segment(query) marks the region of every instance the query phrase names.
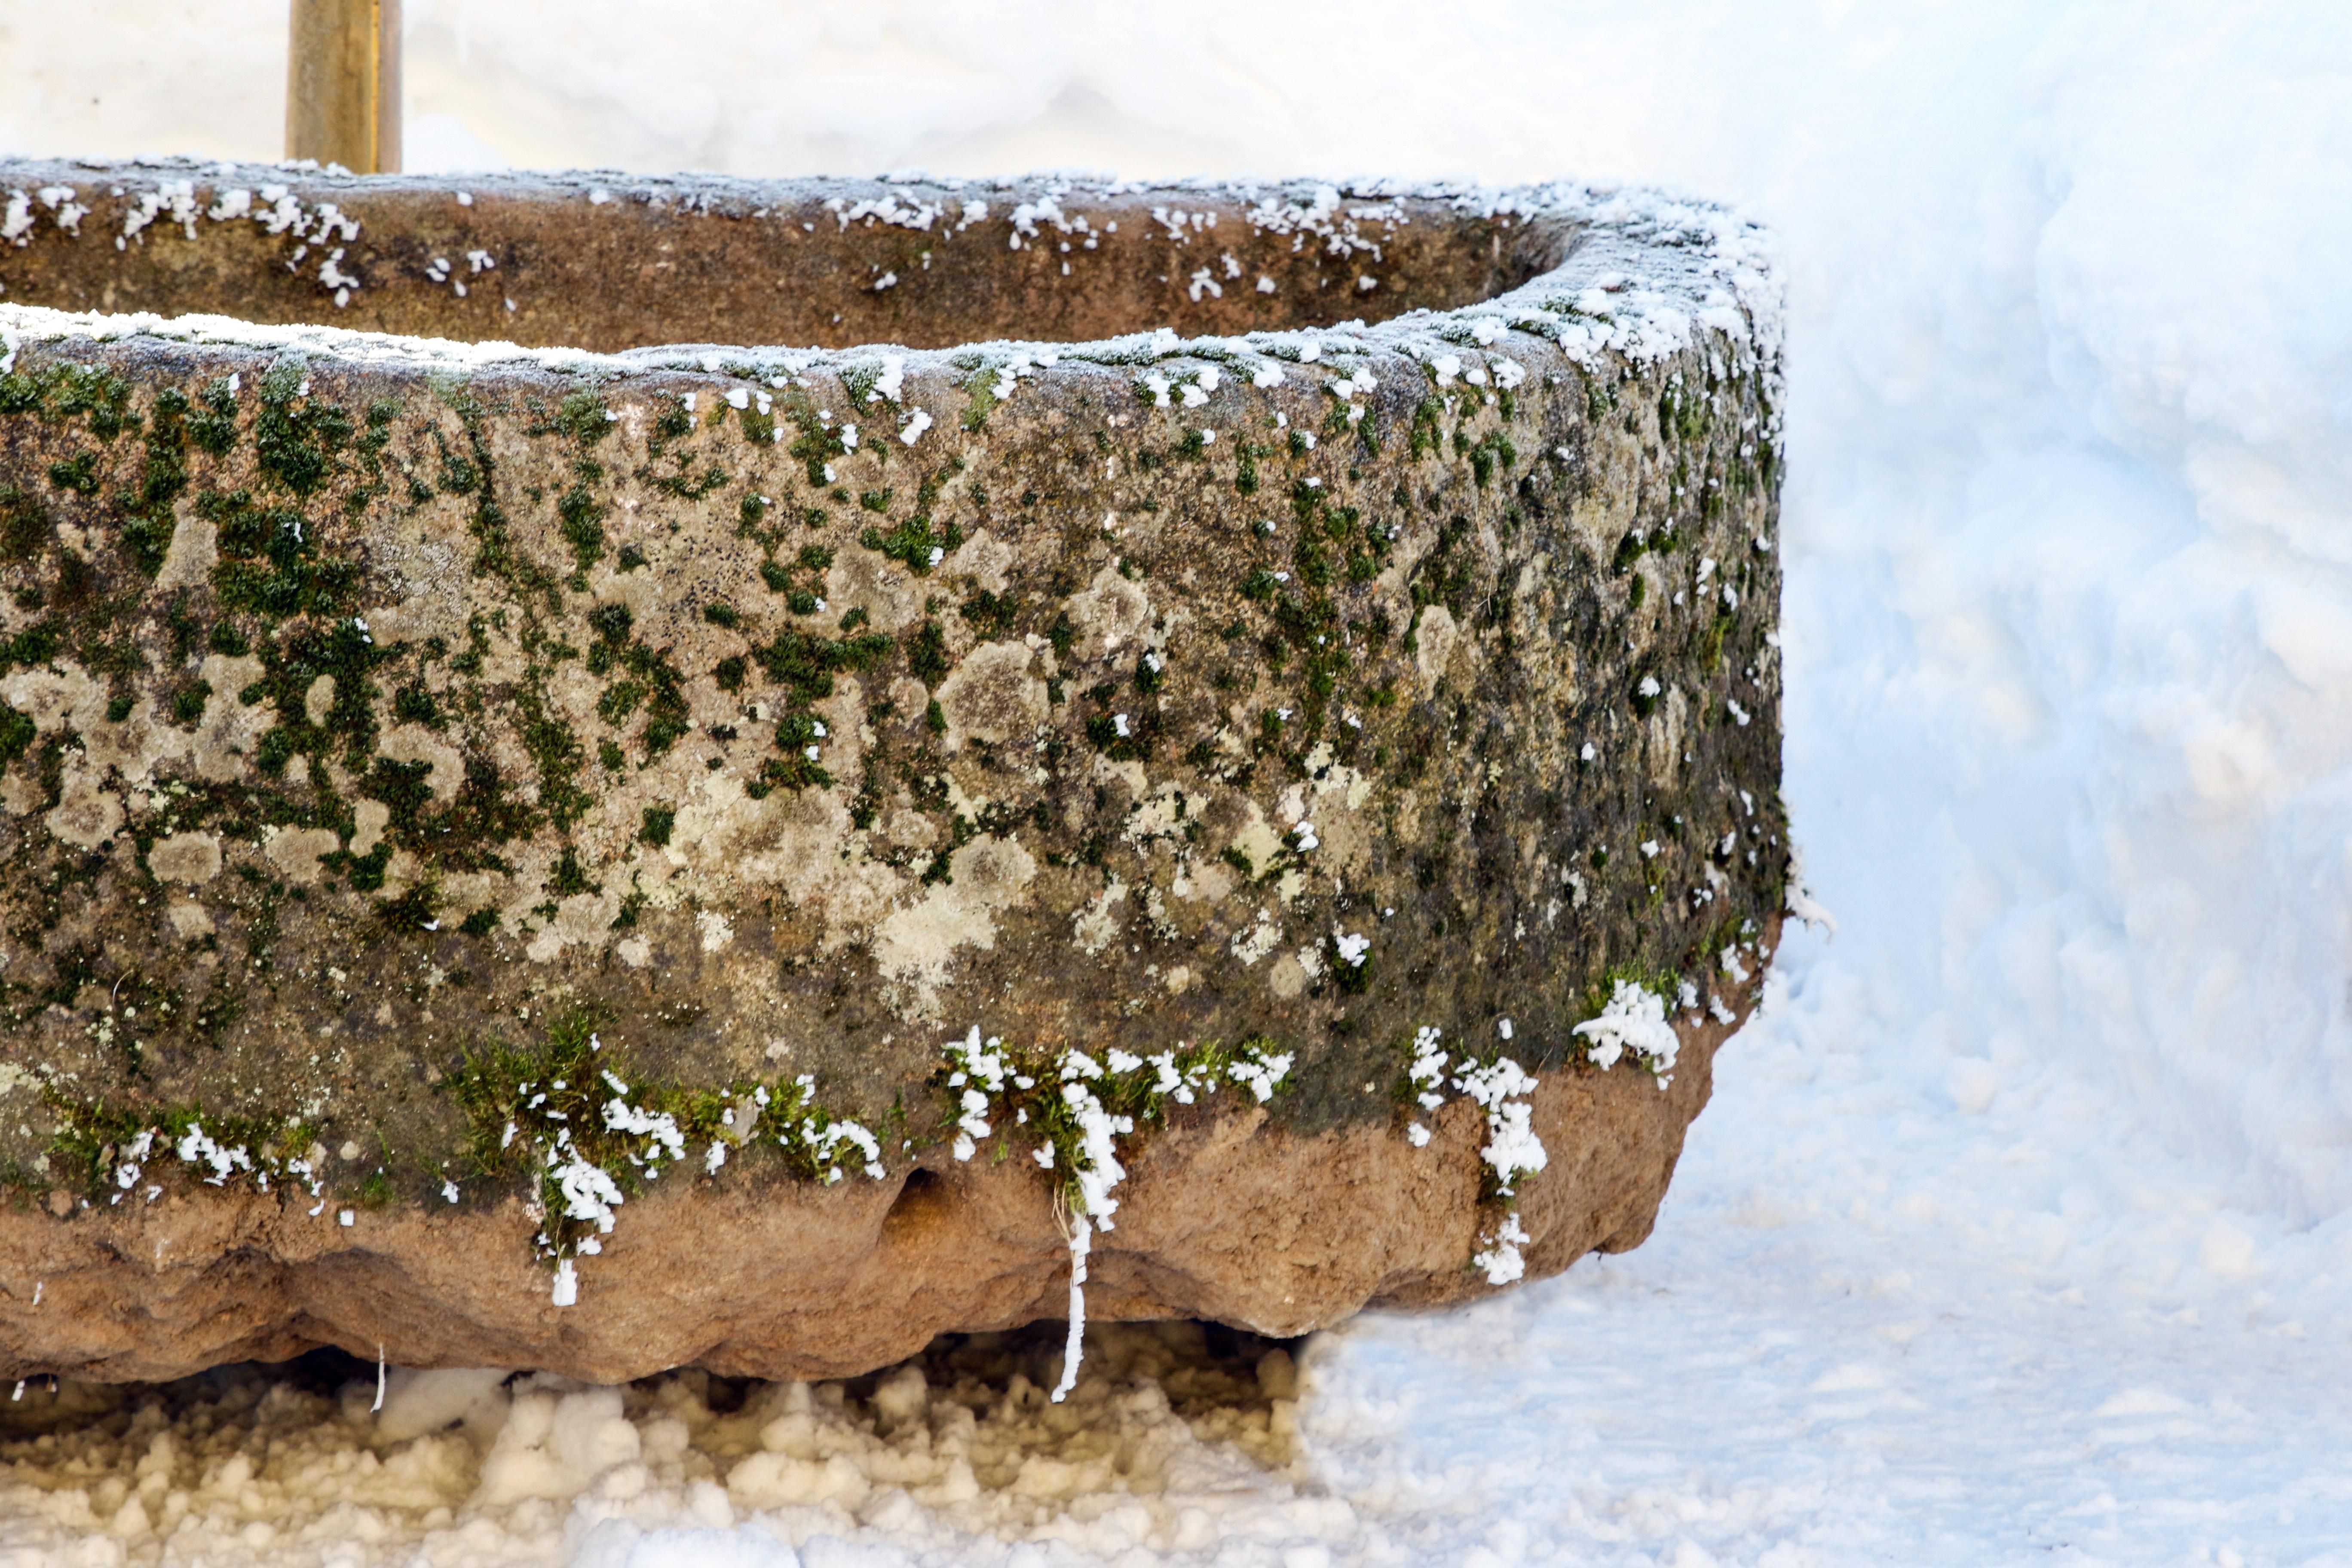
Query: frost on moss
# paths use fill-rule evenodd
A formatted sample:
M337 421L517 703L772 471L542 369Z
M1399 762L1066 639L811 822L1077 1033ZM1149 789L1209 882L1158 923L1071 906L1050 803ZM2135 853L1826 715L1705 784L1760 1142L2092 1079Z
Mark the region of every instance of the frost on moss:
M1680 1044L1679 1036L1668 1018L1666 1000L1659 992L1636 981L1614 980L1612 994L1596 1016L1576 1026L1572 1032L1587 1043L1586 1057L1592 1064L1605 1071L1628 1056L1655 1077L1662 1089L1670 1084Z
M633 1082L617 1050L608 1051L588 1013L559 1018L537 1048L523 1050L496 1040L471 1054L448 1082L468 1120L474 1164L482 1174L524 1174L533 1183L534 1250L553 1270L556 1305L577 1301L577 1258L598 1255L628 1199L701 1148L700 1171L715 1174L736 1151L757 1148L781 1157L795 1177L833 1184L855 1170L876 1181L887 1177L876 1132L818 1104L813 1074L772 1082L748 1079L714 1089L688 1089L641 1079ZM1213 1042L1139 1058L1114 1048L1102 1062L1076 1048L1052 1053L1012 1049L974 1029L967 1040L947 1044L937 1082L948 1099L940 1135L952 1130L952 1152L967 1161L992 1136L999 1160L1010 1156L1016 1137L1055 1182L1057 1205L1072 1221L1074 1348L1083 1324L1084 1258L1095 1226L1109 1230L1120 1180L1119 1140L1164 1117L1168 1104L1188 1104L1227 1087L1245 1087L1259 1103L1272 1100L1294 1059L1256 1037L1230 1050Z
M496 1041L471 1055L449 1082L469 1121L474 1162L483 1173L527 1173L534 1181L535 1252L555 1269L554 1303L568 1306L577 1300L576 1258L599 1254L623 1205L700 1145L705 1173L720 1169L731 1151L758 1142L780 1154L794 1174L831 1184L855 1167L875 1180L885 1176L878 1139L860 1123L834 1116L816 1102L813 1075L774 1083L747 1080L715 1089L692 1089L625 1079L618 1053L608 1056L590 1016L574 1013L556 1021L541 1047L527 1052Z
M320 1155L312 1131L299 1121L219 1116L188 1105L160 1110L70 1100L53 1091L48 1096L58 1121L48 1155L53 1166L81 1173L93 1202L102 1195L110 1207L133 1198L152 1203L165 1189L155 1177L164 1162L173 1162L207 1185L225 1186L234 1181L265 1192L298 1186L318 1195Z
M1528 1240L1517 1217L1519 1183L1547 1168L1549 1155L1532 1126L1532 1096L1539 1081L1513 1058L1498 1055L1484 1061L1467 1053L1454 1058L1439 1047L1444 1031L1426 1025L1417 1030L1408 1050L1409 1062L1397 1097L1408 1109L1407 1138L1416 1147L1427 1147L1433 1135L1421 1116L1443 1107L1448 1088L1477 1103L1485 1112L1487 1137L1481 1150L1480 1209L1496 1218L1496 1235L1470 1260L1496 1286L1511 1283L1525 1276L1522 1245Z
M1069 1328L1063 1374L1051 1397L1058 1404L1075 1384L1085 1324L1084 1287L1094 1230L1114 1230L1115 1189L1127 1173L1118 1158L1118 1140L1164 1118L1170 1104L1189 1105L1229 1087L1245 1087L1259 1103L1269 1102L1289 1075L1295 1058L1264 1037L1253 1037L1230 1049L1215 1040L1180 1046L1144 1058L1113 1047L1099 1060L1075 1047L1057 1051L1011 1047L974 1026L964 1040L947 1042L940 1083L955 1102L955 1158L968 1162L993 1137L995 1159L1008 1158L1016 1141L1029 1144L1029 1156L1055 1178L1058 1212L1065 1215L1071 1257Z

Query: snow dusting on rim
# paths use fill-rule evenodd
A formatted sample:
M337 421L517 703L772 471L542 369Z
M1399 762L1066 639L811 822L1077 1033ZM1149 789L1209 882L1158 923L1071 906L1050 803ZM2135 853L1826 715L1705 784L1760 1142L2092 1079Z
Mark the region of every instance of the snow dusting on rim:
M920 230L1003 220L1014 248L1042 223L1069 234L1083 226L1063 205L1165 190L1244 205L1252 226L1277 234L1307 231L1339 250L1357 245L1353 226L1366 216L1393 220L1401 198L1439 204L1464 218L1572 223L1580 231L1564 262L1519 288L1452 311L1415 311L1386 321L1185 339L1168 329L1077 344L1009 342L987 344L1038 368L1062 360L1128 366L1210 353L1248 366L1261 387L1322 366L1324 383L1343 398L1357 395L1356 367L1369 358L1400 355L1426 365L1442 386L1507 357L1509 333L1549 341L1571 362L1591 367L1608 357L1650 364L1690 347L1706 331L1719 332L1743 370L1761 365L1777 384L1785 312L1776 244L1763 226L1720 205L1652 188L1561 182L1507 187L1402 182L1100 182L1057 179L1012 184L944 180L921 186L863 182L752 183L709 178L624 182L578 174L475 179L463 197L503 186L622 209L638 204L704 212L745 206L782 191L839 190L825 205L843 225L868 218ZM75 312L0 302L0 372L21 342L148 337L198 345L301 353L360 365L457 374L510 367L610 377L666 371L793 375L871 356L872 351L675 344L612 353L362 332L316 325L264 325L215 315ZM285 199L257 207L242 187L198 200L194 174L220 177L252 167L182 163L137 164L188 174L158 186L176 221L279 221ZM65 232L77 235L81 216L67 187L47 207L12 201L10 241L26 244L44 211ZM957 350L898 351L893 370L945 371ZM352 220L323 203L315 217L346 240L359 232Z

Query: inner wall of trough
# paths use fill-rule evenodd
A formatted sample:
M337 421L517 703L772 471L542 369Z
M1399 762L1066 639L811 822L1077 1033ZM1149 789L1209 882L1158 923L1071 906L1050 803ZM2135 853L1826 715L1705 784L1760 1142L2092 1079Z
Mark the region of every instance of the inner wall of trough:
M0 300L79 310L219 314L268 324L310 323L408 335L613 351L672 342L839 348L871 342L928 349L996 339L1077 342L1167 328L1189 337L1387 320L1417 309L1453 310L1513 289L1563 261L1577 232L1567 225L1462 214L1440 201L1356 204L1364 213L1339 237L1252 224L1249 208L1233 201L1171 207L1168 191L1088 199L1064 192L1058 215L1016 226L1000 191L988 217L958 226L959 197L925 228L870 216L849 221L816 195L740 209L553 185L466 191L396 178L296 192L312 206L328 200L359 232L308 249L255 222L152 222L118 247L131 199L86 186L78 236L43 223L24 246L0 250Z

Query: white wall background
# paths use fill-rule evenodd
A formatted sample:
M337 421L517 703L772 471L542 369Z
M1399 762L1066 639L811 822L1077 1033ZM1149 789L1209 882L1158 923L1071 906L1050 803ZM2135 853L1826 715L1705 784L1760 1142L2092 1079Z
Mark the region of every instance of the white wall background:
M2326 4L1797 3L1234 4L1118 7L1072 1L408 0L412 166L595 165L781 173L1108 167L1127 174L1463 174L1500 181L1565 173L1674 183L1748 204L1781 226L1792 279L1788 791L1819 893L1844 922L1832 948L1790 955L1823 988L1861 995L1880 1071L1914 1076L1960 1114L2063 1092L2089 1095L2084 1137L2156 1136L2227 1202L2298 1224L2352 1207L2352 8ZM284 0L0 0L0 147L43 153L275 155L282 120Z

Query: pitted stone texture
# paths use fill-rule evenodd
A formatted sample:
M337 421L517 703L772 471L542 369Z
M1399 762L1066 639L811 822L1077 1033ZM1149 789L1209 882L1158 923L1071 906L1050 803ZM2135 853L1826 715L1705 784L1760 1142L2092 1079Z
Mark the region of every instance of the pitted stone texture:
M729 1375L810 1379L855 1374L906 1358L940 1332L1000 1330L1065 1314L1067 1247L1046 1190L1019 1165L959 1164L936 1154L888 1181L822 1188L784 1181L660 1188L632 1203L607 1251L584 1270L578 1306L551 1307L544 1273L514 1246L530 1223L515 1203L362 1210L346 1227L338 1212L193 1187L144 1205L0 1217L0 1377L42 1371L105 1381L168 1379L231 1361L284 1359L325 1342L405 1366L526 1366L614 1383L690 1363ZM1297 1133L1255 1110L1231 1116L1183 1115L1137 1152L1116 1228L1097 1237L1087 1289L1089 1316L1106 1321L1200 1317L1283 1336L1330 1325L1369 1304L1438 1306L1490 1290L1463 1261L1495 1227L1475 1175L1486 1124L1475 1106L1458 1100L1439 1114L1425 1149L1373 1122ZM1592 1250L1623 1251L1646 1238L1690 1121L1707 1100L1714 1051L1728 1030L1714 1024L1687 1030L1681 1069L1663 1093L1640 1071L1547 1073L1533 1099L1534 1122L1553 1161L1522 1193L1531 1274L1554 1273Z
M1405 1145L1391 1099L1417 1027L1587 1083L1575 1028L1626 974L1664 988L1686 1027L1747 1004L1783 884L1779 773L1777 289L1748 230L1716 212L1553 188L1496 195L978 188L997 238L968 252L943 190L733 186L748 204L592 200L569 184L524 182L467 210L477 240L593 220L646 247L822 210L833 245L936 242L908 339L946 342L1056 284L1031 251L1091 256L1118 310L1157 311L1177 258L1208 266L1227 327L1297 322L1307 270L1250 283L1251 246L1387 268L1363 299L1473 299L1530 255L1558 269L1463 312L1244 337L913 350L683 349L606 354L0 309L0 1163L28 1193L77 1184L49 1147L62 1110L300 1121L325 1158L330 1215L365 1195L367 1224L467 1236L452 1281L535 1277L511 1185L478 1177L447 1077L469 1054L585 1009L630 1078L704 1088L812 1075L824 1103L888 1131L886 1183L797 1194L751 1156L634 1204L557 1332L603 1343L625 1291L599 1291L639 1229L701 1235L698 1215L758 1205L846 1248L912 1160L937 1158L940 1043L972 1027L1042 1048L1153 1052L1184 1040L1266 1038L1295 1068L1252 1152ZM149 279L168 254L202 279L213 245L282 244L226 193L118 171L122 212L194 213L122 236L55 207L0 257L13 300ZM1453 1260L1333 1286L1327 1305L1474 1288L1460 1215L1440 1225ZM1030 1250L985 1310L934 1278L960 1322L1056 1309L1064 1264ZM421 183L355 184L333 222L356 225L390 256ZM1163 1267L1203 1281L1147 1299L1174 1311L1250 1297L1238 1263ZM660 278L624 273L579 311L688 308ZM360 1321L294 1305L237 1331L275 1347ZM230 1191L189 1207L279 1234L278 1197ZM184 1184L163 1162L120 1210L66 1222L104 1235ZM1662 1165L1580 1247L1638 1233L1664 1181ZM1252 1117L1238 1092L1133 1155ZM1314 1200L1386 1213L1395 1170ZM1153 324L1076 302L1045 323ZM1245 1206L1202 1248L1240 1259Z

